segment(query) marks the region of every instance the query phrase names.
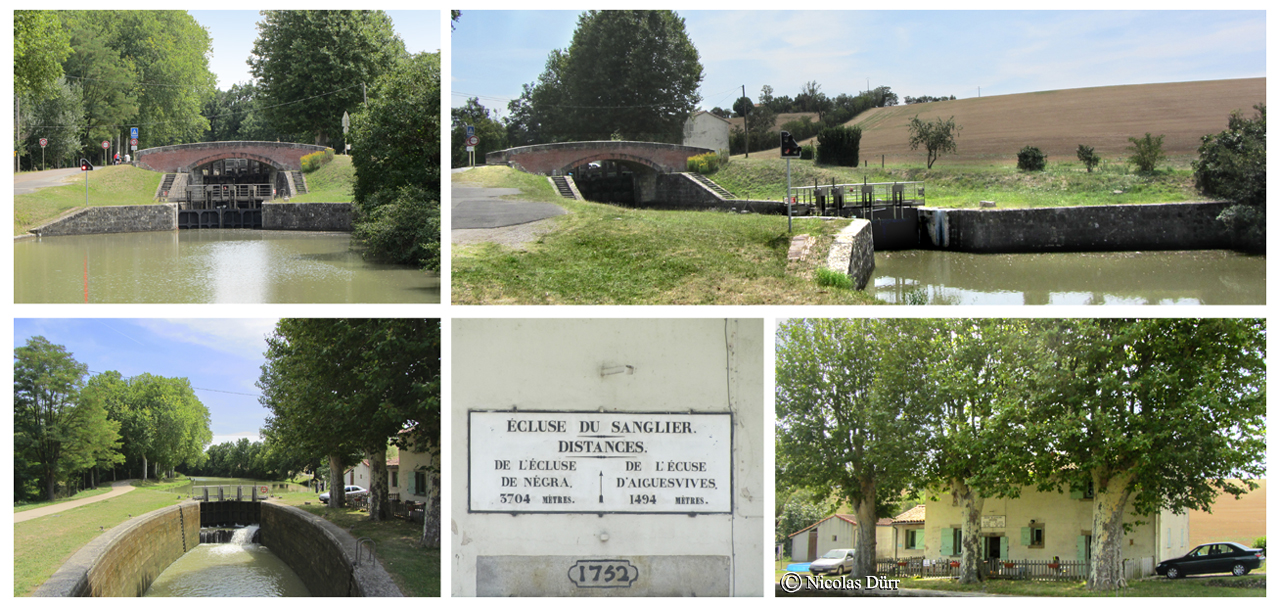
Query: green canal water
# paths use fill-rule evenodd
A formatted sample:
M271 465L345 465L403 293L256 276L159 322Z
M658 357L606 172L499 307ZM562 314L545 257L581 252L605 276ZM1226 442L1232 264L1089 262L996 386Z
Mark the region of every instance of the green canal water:
M219 544L200 544L174 562L158 576L144 595L148 597L306 597L310 595L303 582L283 561L264 546L248 542L258 525L239 529L231 542Z
M177 231L52 237L16 240L14 244L15 303L435 303L441 299L439 275L403 266L368 263L352 247L349 233L246 230L185 230Z
M1055 305L1262 305L1266 303L1266 256L1253 256L1222 250L1020 254L974 254L940 251L908 250L875 253L876 268L867 287L879 299L892 303L945 305L985 304L990 305L1050 304Z

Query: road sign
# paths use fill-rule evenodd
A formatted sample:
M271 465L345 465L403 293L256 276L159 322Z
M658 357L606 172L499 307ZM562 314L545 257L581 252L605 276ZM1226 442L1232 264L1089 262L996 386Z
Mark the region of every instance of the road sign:
M468 135L466 142L468 146L474 146L478 145L478 136L472 135Z
M39 141L40 146L43 148L47 146L48 142L47 138L40 138Z
M81 171L90 171L94 169L93 165L86 159L83 157L80 161Z
M138 127L131 127L130 138L136 140L139 136L139 131Z
M136 138L132 138L130 144L132 146L136 147L138 144L138 139Z
M475 127L472 125L465 125L466 132L466 136L469 138L475 135Z
M102 147L104 150L109 149L110 143L109 141L104 140L102 143Z

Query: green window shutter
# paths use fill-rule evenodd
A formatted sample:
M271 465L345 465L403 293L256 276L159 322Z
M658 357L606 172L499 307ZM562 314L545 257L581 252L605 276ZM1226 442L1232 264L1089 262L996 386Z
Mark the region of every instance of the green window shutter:
M1087 536L1083 535L1079 535L1077 538L1077 560L1082 561L1088 561L1088 555L1086 554L1087 546Z
M941 545L940 554L946 556L954 554L953 547L953 529L949 528L944 528L941 532Z
M1008 543L1008 538L1001 536L1000 539L1000 551L1002 559L1010 559Z
M1026 546L1031 546L1031 528L1027 527L1022 527L1020 530L1021 541L1021 545Z
M1082 489L1075 489L1073 488L1070 492L1069 497L1074 500L1082 500L1084 497L1084 493Z

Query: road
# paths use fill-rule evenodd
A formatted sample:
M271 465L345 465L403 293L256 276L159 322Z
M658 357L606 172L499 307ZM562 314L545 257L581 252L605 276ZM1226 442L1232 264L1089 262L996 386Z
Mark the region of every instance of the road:
M453 186L452 190L451 217L451 242L460 245L489 242L511 247L524 249L525 244L535 240L542 234L552 229L554 225L549 219L568 212L555 204L504 199L498 197L520 193L516 188L486 188Z
M123 480L111 483L112 489L107 493L91 497L51 505L14 513L14 524L64 511L88 504L109 499L134 490L130 480Z
M14 195L27 194L46 187L64 185L68 182L69 177L82 173L78 166L72 168L56 169L37 172L20 173L14 176Z

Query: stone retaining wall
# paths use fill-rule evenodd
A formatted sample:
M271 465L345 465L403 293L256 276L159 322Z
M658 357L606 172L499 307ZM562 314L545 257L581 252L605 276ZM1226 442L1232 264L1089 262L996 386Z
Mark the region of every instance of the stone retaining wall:
M920 222L924 224L922 246L966 252L1007 253L1069 251L1125 251L1203 249L1227 249L1232 247L1230 236L1224 225L1215 218L1231 204L1223 202L1087 206L998 210L948 209L924 208L920 210Z
M313 596L373 596L398 597L403 594L376 560L370 560L367 546L358 567L352 568L357 553L356 540L348 533L325 519L296 508L268 503L261 503L260 539L262 544L268 547L288 565L303 581Z
M142 595L159 575L188 550L199 544L200 504L192 502L167 507L133 518L103 534L79 550L47 581L32 594L43 597L137 597Z
M354 212L354 203L267 203L262 206L262 229L269 230L335 231L342 232L351 232Z
M848 274L853 282L854 288L860 290L864 289L875 267L873 233L870 220L855 219L837 235L828 256L827 267L831 270Z
M177 204L109 206L85 208L29 231L41 236L55 236L135 232L169 231L177 229Z

